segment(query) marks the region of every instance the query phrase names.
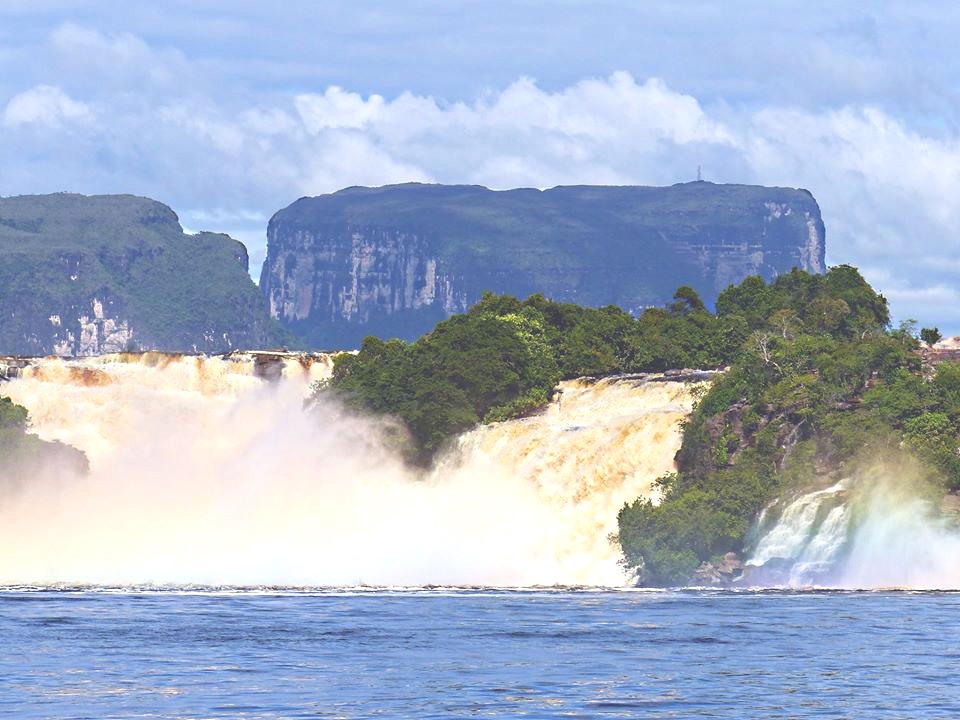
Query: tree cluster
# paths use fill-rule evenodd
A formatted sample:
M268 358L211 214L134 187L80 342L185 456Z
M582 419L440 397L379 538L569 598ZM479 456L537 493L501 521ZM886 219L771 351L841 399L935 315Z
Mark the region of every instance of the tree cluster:
M839 472L862 455L881 452L913 454L947 490L960 488L960 406L960 366L942 364L933 378L924 376L917 350L919 345L908 325L891 331L886 301L850 266L838 266L821 276L794 271L768 284L756 276L724 291L716 303L719 318L740 318L750 329L746 340L737 351L728 372L709 389L686 424L678 460L679 472L660 480L666 494L658 506L641 499L623 508L619 517L619 539L629 564L639 569L642 581L653 586L686 582L699 564L745 548L753 522L762 508L787 487L808 487L820 475Z
M748 335L748 327L740 317L726 318L709 313L693 289L681 287L669 308L650 308L636 318L616 307L591 308L549 301L539 294L522 301L510 296L487 293L468 312L450 317L414 343L367 337L356 355L342 355L336 361L332 380L318 388L318 394L334 393L350 406L400 419L414 441L411 453L417 462L427 463L449 439L481 422L500 421L533 413L548 403L558 382L563 379L690 367L717 367L725 364Z

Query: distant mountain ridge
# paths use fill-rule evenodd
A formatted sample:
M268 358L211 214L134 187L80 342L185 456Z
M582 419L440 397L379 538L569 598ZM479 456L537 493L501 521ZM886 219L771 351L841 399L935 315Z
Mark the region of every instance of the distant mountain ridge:
M281 331L267 313L264 302L248 273L247 248L227 235L212 233L185 234L174 211L155 200L129 195L88 196L62 193L0 198L0 354L81 356L136 349L206 352L220 352L242 347L264 347L276 342Z
M825 231L816 200L805 190L694 182L665 188L583 186L492 191L482 187L410 184L372 188L355 187L315 198L302 198L274 215L268 226L268 251L258 290L248 274L247 248L227 235L206 232L185 234L174 211L158 201L130 195L87 196L68 193L0 198L0 354L81 356L131 350L213 353L274 346L300 338L307 347L326 349L356 348L366 334L413 339L449 315L466 310L486 290L524 297L538 292L556 300L594 306L616 304L632 312L668 302L677 285L692 285L710 305L721 290L753 273L769 279L796 266L814 273L824 272Z
M301 199L275 214L268 225L268 251L259 283L274 317L313 347L356 347L366 334L413 339L448 315L465 310L486 290L523 296L539 292L552 299L594 306L616 304L632 312L667 302L678 285L691 285L711 304L721 290L753 273L770 279L795 267L819 274L825 270L825 233L819 207L809 191L744 185L719 185L700 181L667 187L583 186L495 191L481 187L410 184L373 188L351 187L329 195Z

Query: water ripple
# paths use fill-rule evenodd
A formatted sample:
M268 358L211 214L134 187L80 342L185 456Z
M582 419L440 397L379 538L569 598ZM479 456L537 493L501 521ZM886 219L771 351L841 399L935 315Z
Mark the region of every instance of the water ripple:
M366 589L198 588L17 588L0 589L0 716L29 720L69 718L219 718L234 720L310 718L572 718L768 718L772 717L955 718L960 716L960 681L952 670L959 657L954 628L960 597L952 593L787 591L771 592L616 592L577 588L526 590L495 588Z

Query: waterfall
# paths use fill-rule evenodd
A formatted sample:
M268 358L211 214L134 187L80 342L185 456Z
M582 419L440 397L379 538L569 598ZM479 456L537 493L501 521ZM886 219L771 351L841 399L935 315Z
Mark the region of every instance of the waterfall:
M304 409L311 382L330 376L333 357L256 353L211 357L149 353L74 360L50 359L31 361L0 389L30 411L33 433L83 449L90 461L90 475L59 483L35 477L0 496L0 583L275 585L623 585L629 582L611 537L621 505L639 496L655 498L653 479L671 470L680 441L680 423L692 409L692 385L653 377L564 382L557 400L538 416L482 427L463 435L429 473L407 468L392 445L388 420L358 416L327 400Z
M883 588L960 589L960 531L955 520L940 512L934 500L942 492L920 480L901 464L876 462L827 488L808 492L786 501L778 501L765 510L759 522L759 538L747 563L742 582L747 585L800 587L815 586L860 589Z
M557 526L548 551L562 558L566 571L581 584L622 585L627 581L620 563L622 556L618 547L609 537L617 531L617 514L623 505L640 497L660 501L660 491L653 481L676 468L674 458L681 443L681 422L693 408L689 384L642 378L562 382L560 398L542 414L526 419L481 427L461 437L454 452L433 471L435 480L460 472L482 472L513 479L515 484L533 491L552 517L545 527Z
M781 510L776 520L760 538L752 555L746 564L747 578L759 579L762 584L808 585L831 570L846 541L849 518L849 508L841 503L851 481L843 480L830 487L804 494L788 503L781 501L766 509L758 522L762 528L768 516Z

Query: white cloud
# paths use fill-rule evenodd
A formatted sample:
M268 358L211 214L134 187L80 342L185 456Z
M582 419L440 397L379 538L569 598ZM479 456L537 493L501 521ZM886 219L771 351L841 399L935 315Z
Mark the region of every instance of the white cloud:
M9 127L28 125L42 125L56 128L67 122L76 121L87 121L93 119L93 113L89 106L84 103L72 99L58 87L47 85L39 85L11 97L5 108L3 115L4 124Z
M902 122L875 108L848 108L822 113L813 113L794 110L766 110L756 114L750 132L753 145L749 151L751 162L758 172L781 172L785 165L795 171L816 163L823 178L842 179L849 189L880 204L893 200L913 204L915 210L924 214L927 221L954 228L960 224L960 195L956 191L960 184L960 143L956 137L932 138L909 131Z
M52 32L49 39L50 57L57 75L79 86L88 87L91 93L125 90L153 94L159 89L183 91L199 80L198 68L177 48L155 48L131 33L107 33L67 22L59 25Z
M85 192L132 192L154 196L178 209L191 208L189 220L252 239L251 257L262 255L263 220L301 195L327 193L348 185L419 181L482 184L497 188L567 184L665 184L692 179L701 164L707 180L807 187L821 203L827 228L828 260L872 268L867 276L889 294L895 313L960 332L960 305L951 289L960 286L960 137L937 125L917 127L910 119L873 104L805 107L779 105L739 106L701 99L657 78L639 80L625 71L550 87L525 76L497 88L451 100L426 93L362 94L333 84L318 92L257 92L223 79L210 64L121 32L113 34L62 24L48 40L54 59L33 88L11 98L1 116L7 131L0 135L0 194L70 189ZM868 61L859 69L861 91L875 82L874 67ZM72 140L57 143L28 129L39 124Z
M304 159L301 166L300 184L301 192L313 194L312 188L341 188L353 185L381 185L412 181L430 182L436 179L414 164L407 164L364 135L347 131L333 131L317 139Z
M327 129L352 128L362 128L377 116L384 108L384 99L378 95L373 95L365 100L358 94L346 91L336 86L330 86L322 95L312 94L304 94L294 97L294 104L304 125L309 132L315 134Z
M607 78L585 80L557 92L544 91L531 79L522 78L499 92L490 92L471 102L444 103L436 98L405 93L389 101L376 94L366 98L334 86L322 94L298 95L293 101L308 136L304 144L322 144L324 155L315 154L306 192L329 192L343 186L337 167L322 171L323 166L335 162L348 147L361 152L349 165L353 179L370 172L369 185L378 178L408 175L407 179L435 178L444 182L476 182L502 188L518 184L543 186L561 183L663 181L675 179L673 170L664 173L654 168L661 158L669 165L668 155L681 146L713 145L719 148L734 148L736 139L724 125L709 118L695 98L673 91L657 78L639 84L628 73L618 72ZM692 162L685 175L690 177L695 166Z
M243 112L241 121L254 133L267 136L282 135L294 135L300 127L297 120L285 111L277 108L254 108Z
M238 155L242 150L247 137L242 128L230 122L219 119L215 113L207 113L185 104L162 106L158 113L158 118L162 121L182 128L187 132L195 135L211 145L211 149L217 150L232 155Z

